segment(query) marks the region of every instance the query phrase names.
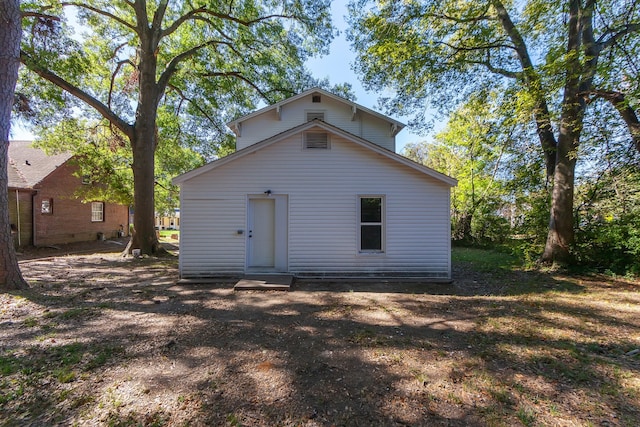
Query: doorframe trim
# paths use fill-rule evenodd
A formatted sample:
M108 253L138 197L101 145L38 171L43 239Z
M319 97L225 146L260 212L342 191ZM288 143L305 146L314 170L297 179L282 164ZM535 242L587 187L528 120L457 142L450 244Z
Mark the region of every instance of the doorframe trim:
M274 241L274 268L259 268L249 266L250 255L249 248L249 233L245 233L245 272L268 272L287 273L289 255L288 251L289 233L289 194L257 193L255 194L247 194L245 211L247 232L249 230L250 220L250 204L252 199L271 199L275 200L274 214L275 220Z

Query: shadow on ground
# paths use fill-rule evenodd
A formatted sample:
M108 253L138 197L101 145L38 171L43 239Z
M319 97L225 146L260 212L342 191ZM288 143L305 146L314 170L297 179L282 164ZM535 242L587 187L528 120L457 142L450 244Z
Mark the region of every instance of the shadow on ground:
M25 263L22 269L34 288L3 297L0 321L2 338L0 424L213 425L410 426L539 425L637 425L640 420L640 359L626 354L640 346L640 300L636 283L618 287L603 280L554 276L533 272L473 272L466 265L455 271L453 284L296 282L293 292L232 292L233 281L210 285L178 285L175 259L124 259L98 255L69 257Z

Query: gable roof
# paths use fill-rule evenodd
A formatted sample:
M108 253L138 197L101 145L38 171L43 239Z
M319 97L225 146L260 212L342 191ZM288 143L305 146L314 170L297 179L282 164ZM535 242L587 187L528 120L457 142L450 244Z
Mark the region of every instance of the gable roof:
M446 184L452 187L457 185L457 180L423 165L413 161L405 157L337 127L318 119L313 120L297 126L217 160L215 160L201 167L177 176L172 180L174 184L180 184L216 168L268 147L273 144L286 138L311 129L322 129L351 141L361 146L433 178Z
M32 141L9 141L9 148L8 187L28 189L33 187L41 182L54 171L73 156L69 153L64 153L53 155L48 155L42 150L32 146Z
M310 95L320 94L349 106L354 112L359 110L390 123L395 129L392 135L393 136L397 135L406 125L389 117L349 100L318 87L314 87L294 96L288 98L255 111L247 115L238 118L226 124L235 134L238 127L237 125L242 122L262 114L268 111L277 109L285 105L303 98Z

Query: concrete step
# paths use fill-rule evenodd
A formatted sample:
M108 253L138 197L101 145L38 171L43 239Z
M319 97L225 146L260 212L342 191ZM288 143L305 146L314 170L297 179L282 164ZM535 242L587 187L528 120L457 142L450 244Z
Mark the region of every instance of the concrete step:
M270 290L289 291L293 281L293 275L247 275L234 285L234 290Z

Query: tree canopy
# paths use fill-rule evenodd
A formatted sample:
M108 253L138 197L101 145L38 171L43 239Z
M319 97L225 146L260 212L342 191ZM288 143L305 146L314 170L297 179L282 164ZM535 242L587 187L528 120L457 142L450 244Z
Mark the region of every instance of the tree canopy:
M25 35L22 42L21 61L26 66L18 88L34 113L30 118L39 134L57 129L60 135L89 139L90 130L83 136L77 132L81 124L108 129L108 144L130 149L135 212L133 245L146 253L156 252L157 244L153 227L154 188L159 181L154 169L156 153L162 154L164 162L176 161L180 155L176 150L191 150L204 158L211 158L233 145L225 123L262 102L273 102L297 92L309 79L303 64L310 55L325 53L334 32L330 21L329 0L303 0L193 1L145 0L123 1L90 0L77 2L47 0L23 4ZM164 152L156 147L167 145Z
M574 241L573 207L576 167L581 139L586 133L584 119L588 111L605 109L609 103L618 114L612 121L626 124L625 139L640 151L637 111L640 98L640 72L636 59L640 53L640 5L634 2L579 0L556 1L538 0L503 2L499 0L471 1L412 0L401 2L354 0L350 3L350 39L357 52L355 68L369 89L384 90L393 94L380 100L389 112L400 114L414 113L416 118L411 125L424 129L426 106L435 106L444 112L453 111L462 101L479 92L498 89L510 95L512 108L507 114L521 118L524 126L531 124L539 141L539 149L552 185L549 230L542 260L547 261L569 262Z

